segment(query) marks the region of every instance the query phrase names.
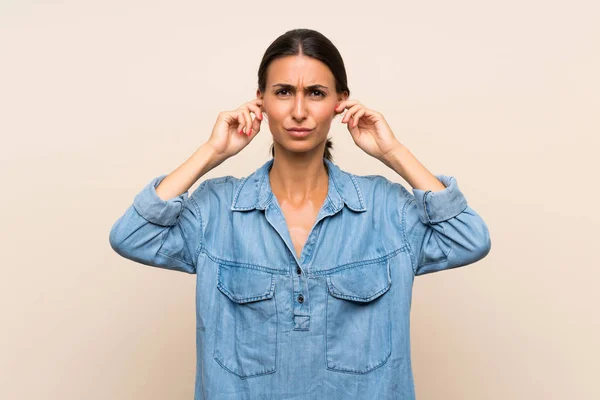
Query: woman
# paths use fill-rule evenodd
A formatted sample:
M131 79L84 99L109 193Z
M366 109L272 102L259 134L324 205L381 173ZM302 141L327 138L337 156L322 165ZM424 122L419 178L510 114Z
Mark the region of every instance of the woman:
M432 175L395 136L381 114L350 98L342 57L332 43L320 33L305 28L286 32L269 46L259 67L257 97L235 110L220 113L208 141L172 173L155 178L137 194L131 206L110 230L110 244L117 253L138 263L197 274L197 359L195 399L411 399L415 397L410 355L409 321L413 276L459 267L479 260L489 253L491 242L486 224L467 203L453 176ZM332 121L346 110L342 120L357 146L395 171L412 186L413 195L401 185L378 175L361 176L342 171L332 160L328 135ZM267 120L273 137L272 158L244 179L231 176L205 179L188 198L188 189L206 173L249 145Z

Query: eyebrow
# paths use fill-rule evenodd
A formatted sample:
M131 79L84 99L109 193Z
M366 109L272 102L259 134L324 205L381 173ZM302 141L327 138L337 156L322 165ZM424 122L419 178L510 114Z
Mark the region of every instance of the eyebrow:
M312 90L324 88L322 89L329 89L326 86L318 84L314 84L306 87L306 90ZM294 89L295 91L296 87L294 86L289 84L285 84L280 83L272 85L274 87L278 86L282 88L289 89Z

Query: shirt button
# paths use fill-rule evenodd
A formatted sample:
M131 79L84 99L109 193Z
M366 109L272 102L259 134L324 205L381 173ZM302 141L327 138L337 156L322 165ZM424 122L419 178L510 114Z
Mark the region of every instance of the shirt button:
M298 266L296 270L296 271L299 276L301 274L301 270Z
M303 295L301 293L298 297L298 301L299 303L303 303L304 299Z

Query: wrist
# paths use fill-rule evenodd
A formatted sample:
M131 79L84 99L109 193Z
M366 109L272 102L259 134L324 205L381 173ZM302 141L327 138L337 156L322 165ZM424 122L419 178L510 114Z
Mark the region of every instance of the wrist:
M384 154L382 156L380 159L385 165L395 170L399 168L402 158L402 154L409 150L401 143L397 141L397 144L390 150Z
M193 163L198 179L202 176L207 173L214 168L222 163L226 158L219 154L210 143L206 142L200 146L191 158L194 160Z
M207 159L209 164L215 166L220 164L229 157L222 153L218 152L212 144L208 141L202 144L198 150L199 153L202 153L203 158Z

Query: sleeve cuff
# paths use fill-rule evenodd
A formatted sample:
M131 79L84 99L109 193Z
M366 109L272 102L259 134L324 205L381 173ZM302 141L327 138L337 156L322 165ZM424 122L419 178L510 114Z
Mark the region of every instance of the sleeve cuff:
M183 208L184 203L188 196L188 191L178 196L168 200L164 200L159 197L156 192L156 188L167 175L165 174L157 177L153 179L135 196L133 205L136 210L143 218L152 223L163 226L171 226L175 224Z
M413 188L413 193L417 203L417 208L420 220L427 225L444 221L456 216L466 209L467 205L466 198L460 190L455 178L451 176L441 175L435 175L437 179L443 183L446 188L440 191L422 190Z

